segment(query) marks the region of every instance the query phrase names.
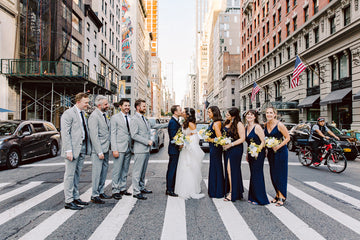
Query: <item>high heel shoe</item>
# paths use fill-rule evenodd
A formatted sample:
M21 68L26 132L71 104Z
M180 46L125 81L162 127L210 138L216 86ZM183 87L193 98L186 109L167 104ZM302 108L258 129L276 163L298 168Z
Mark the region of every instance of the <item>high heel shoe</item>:
M276 196L272 201L271 199L271 203L277 203L279 200L280 199Z
M284 198L279 198L275 206L279 207L284 206L286 199Z

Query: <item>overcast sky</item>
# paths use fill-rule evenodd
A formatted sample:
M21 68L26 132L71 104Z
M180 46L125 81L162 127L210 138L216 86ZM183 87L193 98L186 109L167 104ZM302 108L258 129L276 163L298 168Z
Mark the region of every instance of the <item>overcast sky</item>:
M187 76L190 70L190 62L193 52L195 52L195 10L196 0L183 0L179 1L175 0L158 0L159 16L159 39L158 46L159 56L162 62L162 68L165 69L166 63L173 62L174 87L176 94L176 103L180 105L184 95L187 83Z

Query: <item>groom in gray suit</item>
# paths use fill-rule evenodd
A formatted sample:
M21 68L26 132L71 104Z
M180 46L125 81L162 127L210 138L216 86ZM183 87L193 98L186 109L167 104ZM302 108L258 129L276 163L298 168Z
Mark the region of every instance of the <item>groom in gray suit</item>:
M143 99L139 99L135 101L135 107L136 111L132 118L131 122L130 127L131 136L134 141L134 145L133 149L134 153L134 161L132 178L133 190L133 197L143 200L148 199L142 194L148 194L153 192L145 188L145 175L150 154L151 146L153 143L151 139L151 128L166 128L168 124L152 124L143 116L146 112L146 103Z
M91 202L98 204L102 204L106 203L101 199L108 199L112 198L104 193L104 187L107 174L108 170L109 160L110 131L110 121L106 113L109 107L108 101L106 97L102 95L98 95L95 99L95 109L90 116L88 122L89 122L90 136L92 147L91 160L92 158L92 189Z
M85 156L86 155L90 155L91 151L91 145L89 135L89 131L86 116L84 112L89 106L89 98L87 93L78 93L75 97L76 105L73 107L65 111L61 117L61 128L62 150L62 155L65 159L64 189L65 201L65 209L80 210L84 208L78 205L88 205L88 202L83 202L80 198L78 187L81 172Z
M130 101L127 99L121 99L119 104L121 111L111 117L111 148L114 159L113 171L112 184L112 197L118 200L122 198L122 195L131 195L131 193L127 192L126 183L127 176L131 157L131 145L130 124L131 120L129 112L130 110Z

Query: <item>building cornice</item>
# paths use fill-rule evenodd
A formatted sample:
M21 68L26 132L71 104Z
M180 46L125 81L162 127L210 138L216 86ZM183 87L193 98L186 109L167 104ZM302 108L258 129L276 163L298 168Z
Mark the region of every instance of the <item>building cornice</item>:
M85 17L87 17L87 15L94 24L95 24L98 29L98 33L103 25L102 23L95 13L92 9L90 5L88 4L83 5L85 6Z

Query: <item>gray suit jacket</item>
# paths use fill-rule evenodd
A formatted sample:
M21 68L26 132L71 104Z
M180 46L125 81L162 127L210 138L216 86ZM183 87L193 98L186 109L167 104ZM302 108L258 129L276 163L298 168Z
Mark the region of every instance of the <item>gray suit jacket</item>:
M133 149L134 153L146 153L150 152L150 147L148 144L149 140L151 140L151 128L166 128L168 125L168 123L162 124L151 124L148 120L146 125L142 118L139 114L134 114L131 121L130 126L131 136L134 141L134 144Z
M111 121L111 150L114 151L123 152L127 152L130 147L131 149L131 136L127 128L126 122L121 112L112 116ZM129 120L132 119L128 115ZM130 120L129 123L131 122Z
M106 118L106 123L103 114L97 107L90 116L88 121L89 123L90 136L92 147L92 153L96 153L97 154L101 153L105 153L109 151L110 139L110 123L109 119Z
M82 122L75 106L65 111L61 117L61 127L62 151L61 156L66 157L65 151L71 150L74 158L78 158L81 150L82 144L83 139L82 132L83 127ZM85 154L91 155L91 147L90 136L87 142L87 153ZM85 121L86 123L88 136L90 135L86 116Z

